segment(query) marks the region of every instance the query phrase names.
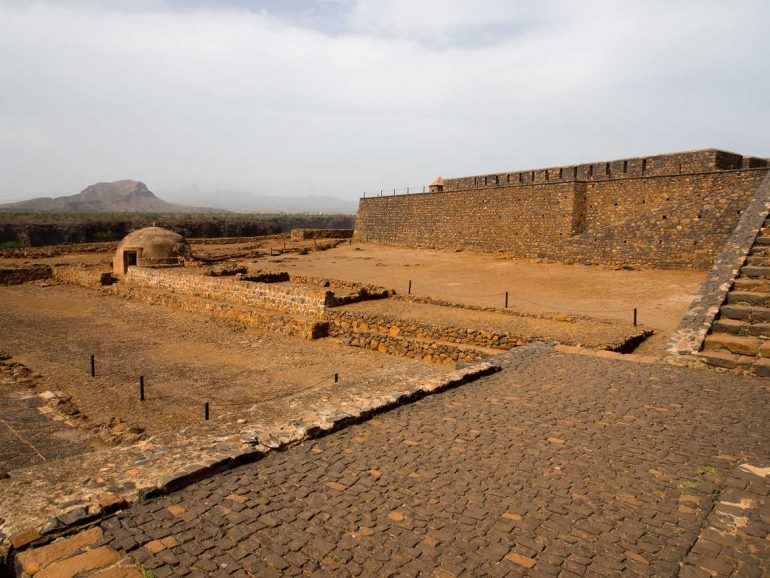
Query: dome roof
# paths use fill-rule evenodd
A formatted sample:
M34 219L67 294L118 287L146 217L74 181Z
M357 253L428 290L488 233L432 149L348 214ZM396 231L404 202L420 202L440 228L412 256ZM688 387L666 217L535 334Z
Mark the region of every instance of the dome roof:
M144 259L164 259L176 257L187 252L188 245L186 240L180 235L168 229L162 227L150 226L130 233L119 244L118 249L134 247L139 247L143 248L143 255Z
M162 227L153 226L131 232L119 243L113 263L115 274L123 274L127 270L127 266L132 264L142 266L158 266L179 264L181 257L190 255L190 248L187 242L181 235ZM124 257L124 253L134 255L134 257Z

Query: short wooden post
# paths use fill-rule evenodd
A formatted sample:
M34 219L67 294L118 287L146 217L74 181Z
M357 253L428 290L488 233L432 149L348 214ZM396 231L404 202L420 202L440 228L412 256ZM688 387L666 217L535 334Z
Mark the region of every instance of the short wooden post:
M334 373L334 383L337 383L339 380L339 375L338 373Z
M90 365L91 377L95 377L95 358L94 354L90 354Z
M209 402L205 402L204 405L204 420L207 421L209 420Z
M505 308L508 308L509 298L509 293L507 290L505 293Z
M637 312L638 314L637 308L634 308L633 313L633 326L636 327L637 325Z
M144 376L140 376L140 401L145 401L145 391Z
M408 294L411 294L412 285L412 281L410 280L409 279L408 286Z

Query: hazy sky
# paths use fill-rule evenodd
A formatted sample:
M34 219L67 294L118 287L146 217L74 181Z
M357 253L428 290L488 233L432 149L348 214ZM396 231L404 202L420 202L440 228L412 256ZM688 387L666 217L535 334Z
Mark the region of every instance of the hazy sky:
M0 0L0 200L72 194L97 181L137 178L162 195L195 185L202 190L237 189L263 194L359 196L363 190L426 185L435 175L457 176L711 147L770 157L770 1L653 0L627 1L401 0L176 0L47 2Z

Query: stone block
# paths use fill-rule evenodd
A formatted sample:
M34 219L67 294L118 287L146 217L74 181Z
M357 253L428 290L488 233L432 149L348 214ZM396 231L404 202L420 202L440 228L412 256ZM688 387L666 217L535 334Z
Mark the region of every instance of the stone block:
M728 351L736 354L753 356L758 354L760 346L762 342L758 338L752 337L744 337L725 334L713 334L706 337L704 349L712 351Z
M79 575L97 570L117 563L123 557L120 553L113 549L106 546L102 546L93 550L89 550L81 554L54 563L35 574L36 578L72 578Z
M81 549L94 543L102 537L103 533L100 527L95 527L69 537L59 539L47 545L22 552L16 558L16 564L23 572L32 575L47 567L57 561L73 555Z

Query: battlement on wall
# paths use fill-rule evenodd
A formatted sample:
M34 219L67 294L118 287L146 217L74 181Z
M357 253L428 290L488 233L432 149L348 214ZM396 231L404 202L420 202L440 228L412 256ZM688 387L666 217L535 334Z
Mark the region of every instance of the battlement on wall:
M770 172L768 159L743 156L713 149L515 173L446 179L427 194L381 196L360 199L355 231L359 241L426 248L466 248L491 252L504 252L513 257L538 258L577 263L704 269L712 265L763 180Z
M762 168L770 166L768 159L738 154L715 149L701 150L596 162L519 171L443 179L443 192L507 186L505 187L547 183L603 181L618 179L689 174L751 168Z

